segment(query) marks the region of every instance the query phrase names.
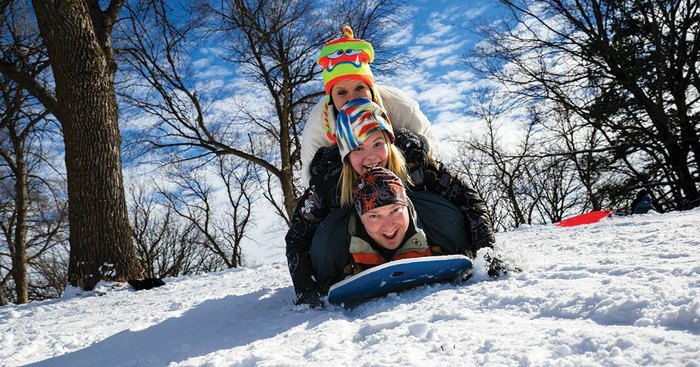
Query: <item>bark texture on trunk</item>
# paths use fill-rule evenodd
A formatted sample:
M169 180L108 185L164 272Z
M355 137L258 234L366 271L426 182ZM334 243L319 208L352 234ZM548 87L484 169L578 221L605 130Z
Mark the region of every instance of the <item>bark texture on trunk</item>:
M123 280L139 277L140 271L131 239L123 183L120 149L121 141L118 124L118 111L114 87L115 64L110 39L111 26L114 17L100 10L98 1L56 1L34 0L33 4L42 36L48 51L55 82L56 111L52 111L62 124L66 150L65 154L68 184L70 240L69 283L90 291L100 280ZM109 10L122 6L119 2L110 6Z

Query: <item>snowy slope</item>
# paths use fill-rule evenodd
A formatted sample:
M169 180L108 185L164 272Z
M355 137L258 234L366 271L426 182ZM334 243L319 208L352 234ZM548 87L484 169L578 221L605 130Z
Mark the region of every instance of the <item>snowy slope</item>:
M574 227L536 226L498 235L498 242L525 272L491 281L483 274L483 262L475 261L477 273L466 286L432 285L371 301L351 310L333 307L318 311L292 305L293 293L285 264L276 264L185 278L166 279L167 285L153 290L136 292L125 288L102 286L96 293L77 295L70 291L63 299L0 308L0 366L34 365L43 366L293 366L305 365L374 366L550 366L700 366L700 211L615 217L593 225Z

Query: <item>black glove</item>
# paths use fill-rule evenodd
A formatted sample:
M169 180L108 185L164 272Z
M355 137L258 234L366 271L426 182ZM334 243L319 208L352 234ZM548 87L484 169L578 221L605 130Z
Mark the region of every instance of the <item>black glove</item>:
M504 273L505 273L505 269L501 260L486 253L485 258L488 266L488 270L487 272L490 277L495 278Z
M508 272L514 272L518 273L523 271L512 264L508 264L501 259L497 256L491 253L488 253L484 255L488 269L487 272L489 276L495 278L501 275L508 274Z
M319 288L310 288L304 290L301 292L297 292L297 301L294 303L297 305L301 305L305 304L312 308L324 307L323 296Z
M404 128L394 129L395 141L395 146L399 148L403 154L406 162L423 162L428 156L423 141L413 132Z
M337 164L342 164L340 157L339 149L337 145L330 146L323 146L318 149L311 163L309 169L312 178L326 171L332 167Z

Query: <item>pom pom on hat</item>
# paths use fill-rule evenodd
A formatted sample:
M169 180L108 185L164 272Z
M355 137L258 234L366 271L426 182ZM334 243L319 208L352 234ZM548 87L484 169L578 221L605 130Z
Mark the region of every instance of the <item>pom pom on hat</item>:
M387 205L396 204L408 205L405 187L400 179L391 171L385 168L379 167L372 167L357 180L357 186L354 192L354 202L355 208L359 216L361 216L368 211Z
M337 141L342 161L344 161L348 154L354 149L361 144L373 133L377 131L385 131L393 144L395 138L391 123L383 109L377 104L365 98L357 98L346 103L339 112L337 119Z
M358 79L362 80L372 88L375 80L368 64L374 61L374 51L371 44L361 39L355 39L352 29L347 25L343 27L343 37L327 42L322 49L317 61L319 65L323 68L323 75L325 90L326 94L330 96L333 85L339 81L347 79Z

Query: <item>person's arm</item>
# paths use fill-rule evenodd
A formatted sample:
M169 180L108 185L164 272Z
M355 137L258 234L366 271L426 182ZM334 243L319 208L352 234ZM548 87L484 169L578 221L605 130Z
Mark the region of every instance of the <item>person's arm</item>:
M312 239L317 227L329 212L322 199L317 193L314 186L310 186L305 192L297 206L292 218L290 227L285 237L287 262L297 298L297 304L306 303L316 306L313 301L320 301L320 287L313 278L315 273L311 261L310 252Z
M383 86L378 86L379 92L382 98L383 107L392 123L393 129L405 128L417 135L423 143L424 148L430 156L434 156L436 152L434 148L435 144L430 122L424 113L420 109L418 102L399 89L393 87Z
M422 141L409 131L398 130L396 142L398 147L403 151L411 177L413 190L424 190L436 193L456 205L464 217L466 230L471 241L471 246L474 253L479 249L485 247L493 247L495 239L492 223L485 203L478 193L458 178L442 163L429 158L427 153L422 145Z
M326 135L324 119L323 118L323 111L325 108L325 99L323 99L315 105L310 113L302 132L301 157L302 166L301 173L302 184L307 187L310 185L311 178L310 167L311 163L319 148L332 145L332 143Z
M290 272L297 297L297 304L308 304L314 307L322 305L322 292L319 285L313 278L315 274L310 255L312 241L317 228L326 218L331 210L339 205L339 199L337 191L337 185L342 167L336 147L324 147L318 151L313 161L319 166L315 168L320 171L311 180L310 186L305 192L297 206L292 218L290 228L285 238L286 244L286 254Z
M495 237L491 220L485 202L476 191L458 178L442 163L438 161L433 161L426 164L424 173L426 189L442 196L457 206L462 213L465 219L465 227L470 233L471 243L474 254L479 249L486 247L492 247L495 242Z

